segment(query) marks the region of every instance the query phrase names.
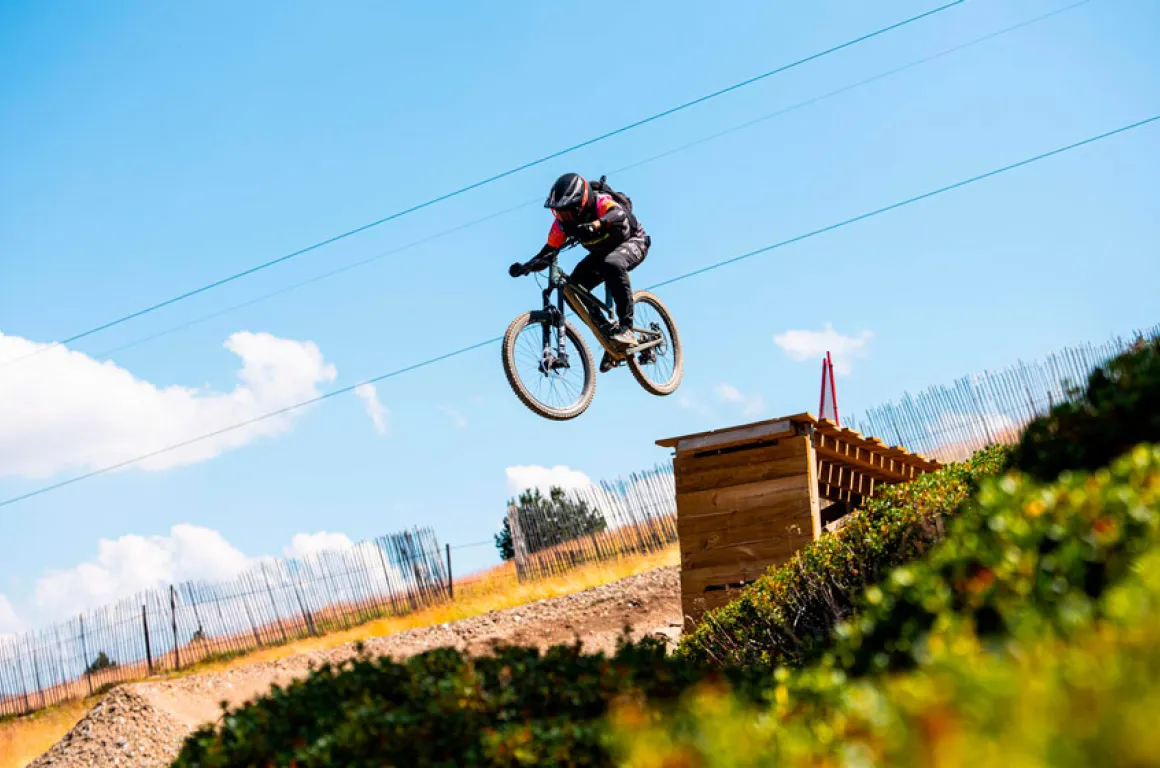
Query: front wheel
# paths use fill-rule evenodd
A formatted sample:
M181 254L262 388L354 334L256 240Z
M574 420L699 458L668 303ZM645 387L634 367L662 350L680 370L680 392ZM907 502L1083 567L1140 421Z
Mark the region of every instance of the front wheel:
M512 321L505 334L502 344L503 367L511 388L522 403L534 412L548 419L565 420L575 418L585 411L593 400L595 389L595 364L587 345L570 323L565 323L564 357L560 358L559 329L556 325L532 320L531 313L525 313Z
M647 291L639 290L633 294L634 310L633 329L648 331L661 336L660 344L628 357L627 363L636 381L649 393L660 396L669 395L678 388L683 374L683 352L677 328L668 310L658 297Z

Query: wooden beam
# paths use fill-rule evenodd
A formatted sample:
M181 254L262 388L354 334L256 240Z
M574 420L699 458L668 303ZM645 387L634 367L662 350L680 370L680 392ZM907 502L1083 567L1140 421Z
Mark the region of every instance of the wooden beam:
M911 478L908 475L894 468L894 462L890 461L873 451L827 435L818 435L817 453L820 457L848 465L885 480L896 482L903 482Z
M874 493L875 481L873 477L858 470L846 467L827 461L821 461L823 470L820 476L820 482L835 487L853 491L864 497L870 496Z
M860 506L863 500L862 496L852 491L824 484L820 484L819 490L822 497L835 502L842 502L854 507Z

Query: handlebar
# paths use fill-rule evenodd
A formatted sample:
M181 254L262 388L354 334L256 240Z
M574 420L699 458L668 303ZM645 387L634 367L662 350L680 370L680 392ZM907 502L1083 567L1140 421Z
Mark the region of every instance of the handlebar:
M574 238L569 238L557 249L557 253L550 258L540 269L551 265L558 257L559 253L572 248L579 244L579 241ZM530 265L536 260L534 259L519 265L521 269L519 276L525 276L533 271L541 271L539 270L531 270Z

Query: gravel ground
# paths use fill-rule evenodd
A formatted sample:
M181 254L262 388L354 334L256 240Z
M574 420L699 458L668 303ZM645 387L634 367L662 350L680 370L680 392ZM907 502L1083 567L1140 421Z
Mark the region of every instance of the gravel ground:
M220 701L234 707L268 691L271 685L287 683L308 673L312 665L343 661L356 655L353 644L269 662L239 667L220 673L192 676L169 681L132 684L119 687L102 699L63 740L30 765L75 768L82 766L163 766L171 762L190 730L221 717ZM368 653L400 659L434 648L451 646L472 654L485 654L495 642L543 647L580 639L587 650L611 652L626 625L631 625L633 638L659 634L673 641L679 636L681 623L678 568L670 566L582 592L440 625L372 639L364 642Z
M110 692L57 744L30 765L35 766L167 766L178 752L188 729L166 712L158 710L132 686L121 686Z

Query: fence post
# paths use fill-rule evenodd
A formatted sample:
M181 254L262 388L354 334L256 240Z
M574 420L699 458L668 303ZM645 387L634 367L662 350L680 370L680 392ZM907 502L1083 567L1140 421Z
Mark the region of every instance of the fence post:
M277 623L279 627L283 642L288 642L288 638L286 630L282 622L269 580L264 563L261 563L261 570L267 590L272 609Z
M88 685L89 695L93 695L93 691L91 667L91 662L88 661L88 656L87 645L85 637L83 615L78 617L80 630L80 637L82 648L82 661L85 666L85 673Z
M389 540L385 537L381 537L375 540L376 548L378 552L384 575L384 580L386 585L388 598L395 615L399 615L401 613L396 592L392 584L384 551L386 542Z
M14 657L15 655L25 706L25 713L29 713L33 711L31 706L27 683L25 678L21 661L21 652L19 643L14 643Z
M203 644L203 649L207 657L209 654L208 638L206 634L204 625L200 616L196 594L194 592L194 582L186 582L185 585L189 602L193 610L198 629L196 635L201 637ZM191 639L191 649L193 646L192 637Z
M31 639L29 640L34 676L37 688L41 695L42 709L48 706L45 690L40 679L40 673L36 653L36 648L31 645Z
M144 631L145 646L149 674L151 677L154 673L154 669L152 656L146 605L142 603L142 619Z
M295 595L308 630L311 636L317 636L317 632L311 612L308 609L301 591L300 581L299 581L296 567L291 574L292 582L294 587ZM289 562L287 567L290 567Z
M263 645L258 628L255 622L246 598L247 592L243 591L241 595L242 604L249 622L251 626L254 638L258 649L262 649Z
M176 670L180 670L180 656L178 640L178 632L176 616L176 601L175 588L171 583L170 588L170 594L171 616L173 637L174 649L174 665Z
M447 582L449 599L454 599L454 592L452 571L451 558L451 549L449 543L445 543L446 551L447 575Z

